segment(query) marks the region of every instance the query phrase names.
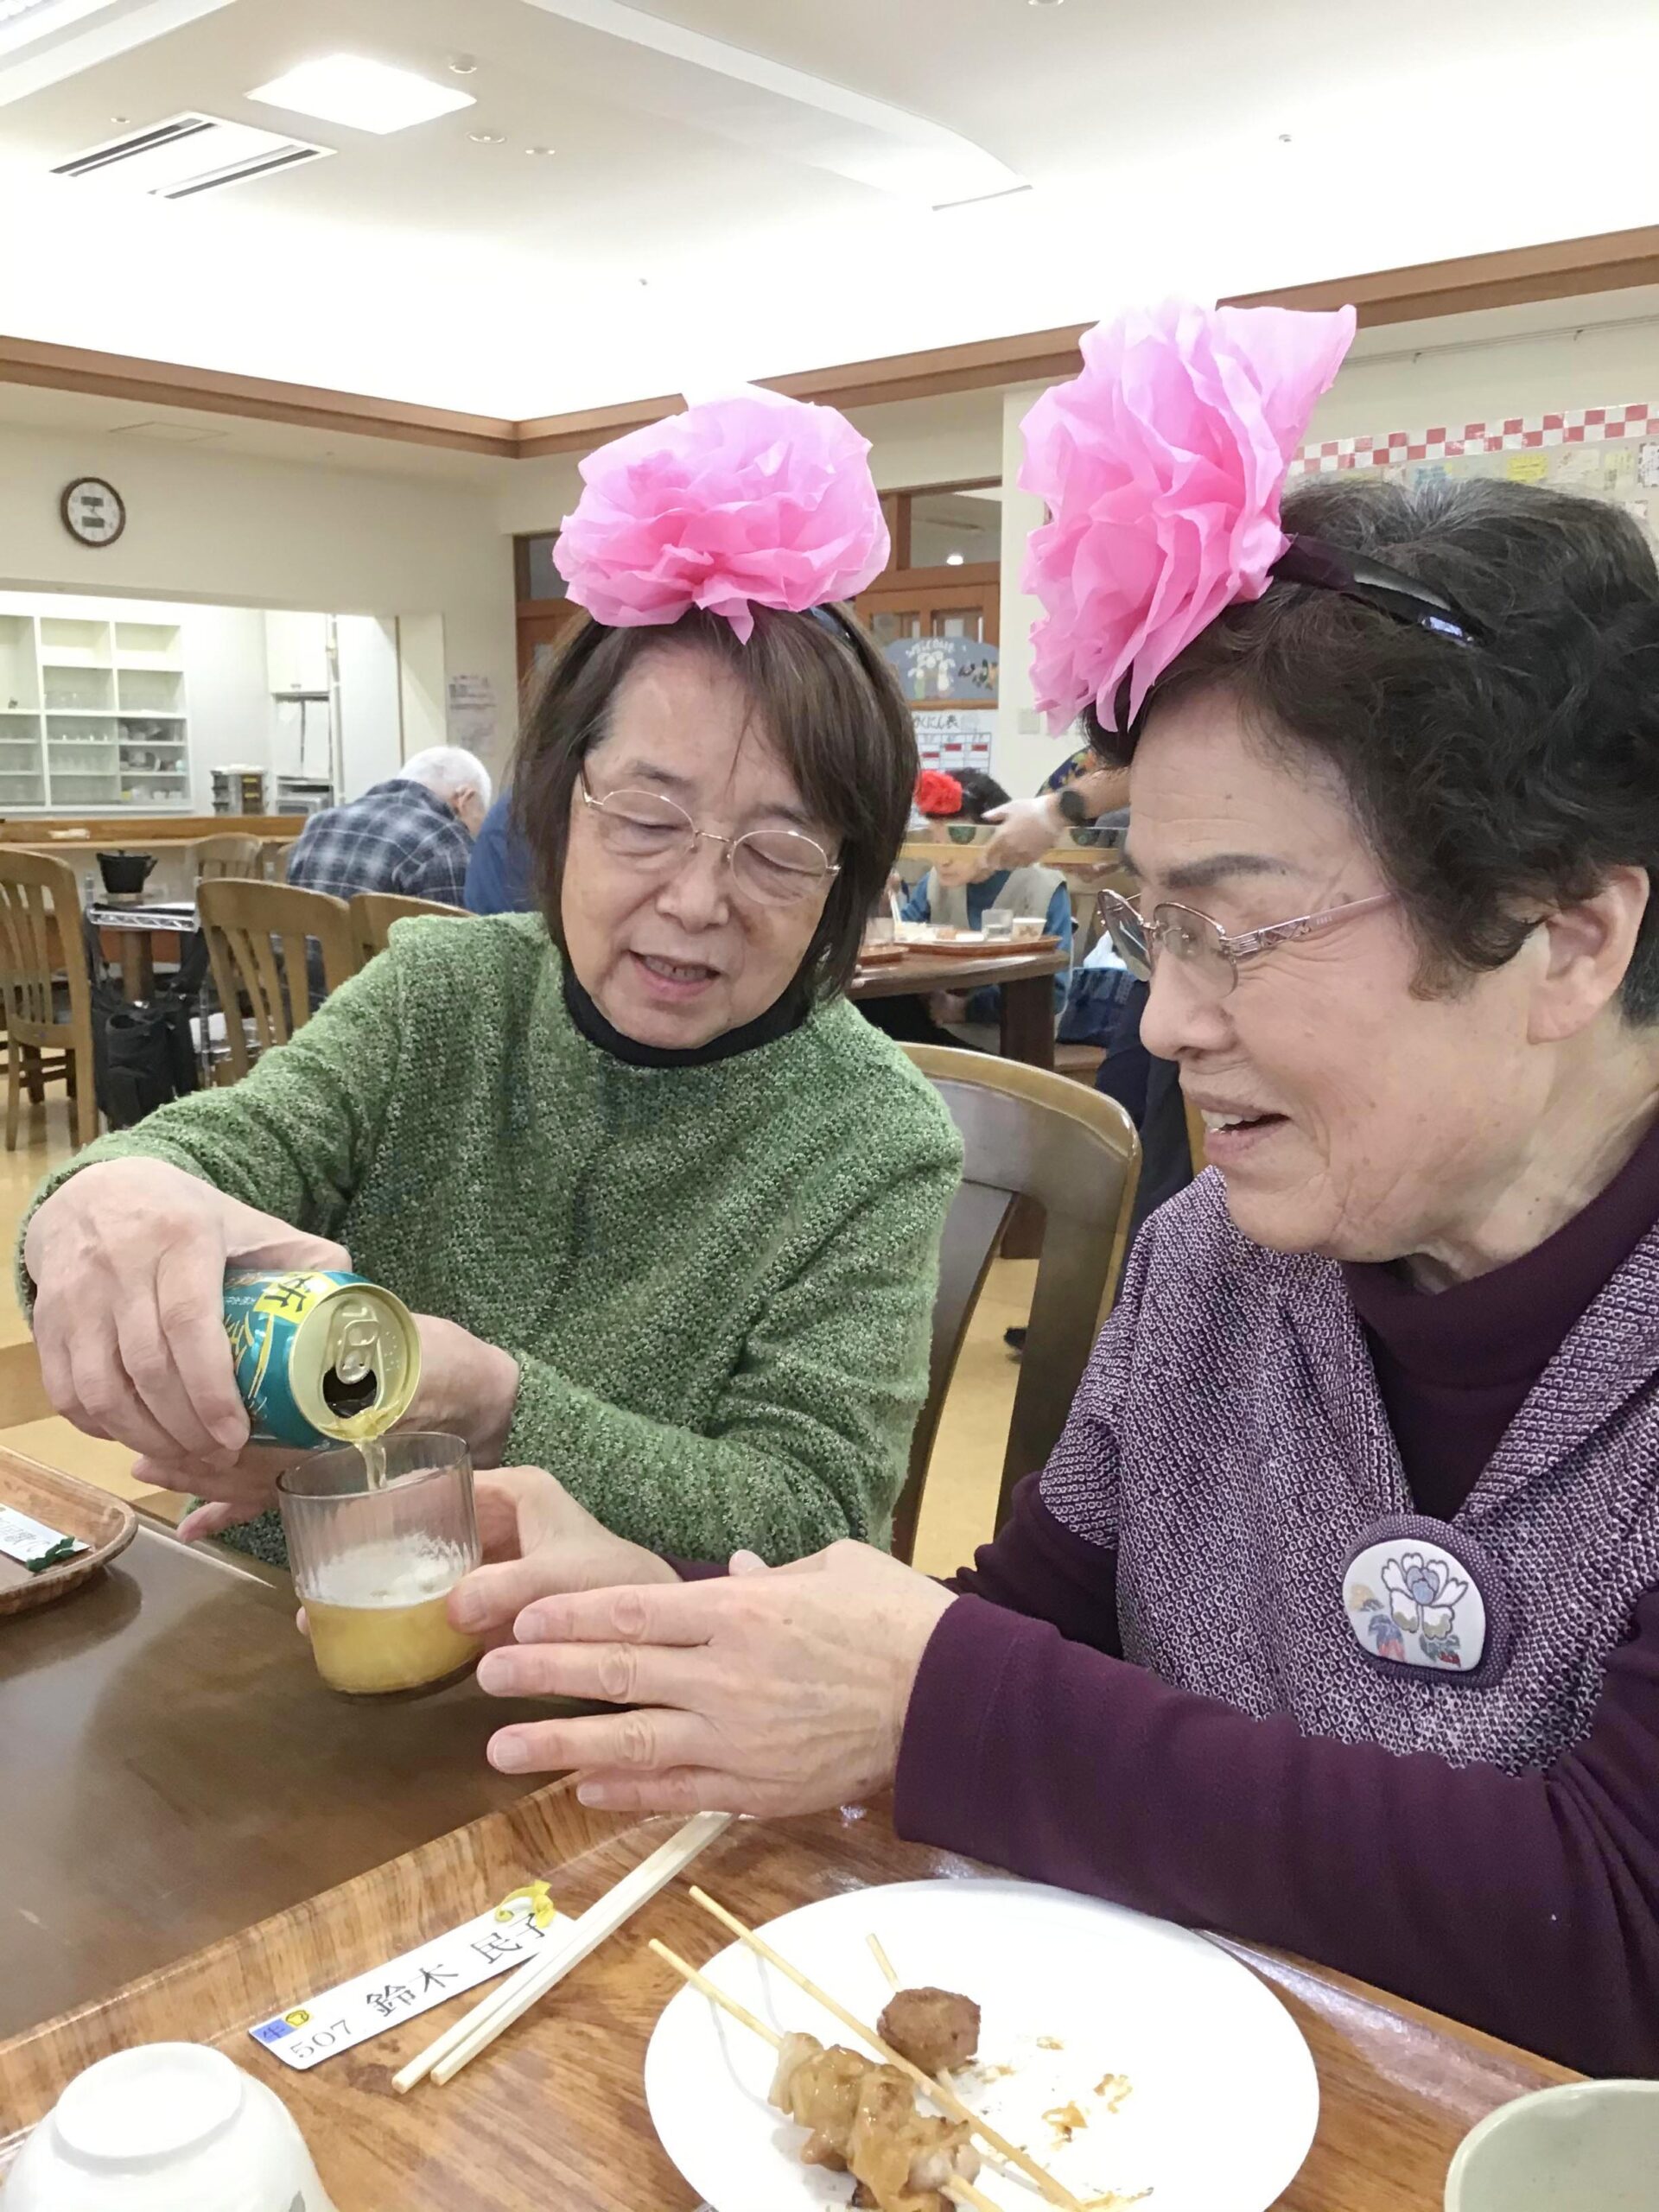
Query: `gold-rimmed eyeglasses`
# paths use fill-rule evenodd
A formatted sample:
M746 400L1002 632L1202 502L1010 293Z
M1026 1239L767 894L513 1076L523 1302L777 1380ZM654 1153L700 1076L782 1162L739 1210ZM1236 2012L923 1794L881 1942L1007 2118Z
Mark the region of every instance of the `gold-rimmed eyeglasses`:
M733 838L697 826L682 807L660 793L627 787L595 796L582 767L579 786L583 804L607 851L637 868L670 873L694 852L699 842L710 842L722 848L724 862L738 888L759 903L777 906L792 904L816 894L841 871L815 839L789 830L760 830Z
M1303 939L1344 922L1395 904L1396 893L1384 893L1231 936L1212 917L1179 903L1160 902L1146 918L1134 903L1114 891L1103 890L1097 894L1097 912L1112 944L1132 974L1147 982L1165 956L1179 961L1184 972L1216 998L1225 997L1236 985L1238 965L1281 944Z

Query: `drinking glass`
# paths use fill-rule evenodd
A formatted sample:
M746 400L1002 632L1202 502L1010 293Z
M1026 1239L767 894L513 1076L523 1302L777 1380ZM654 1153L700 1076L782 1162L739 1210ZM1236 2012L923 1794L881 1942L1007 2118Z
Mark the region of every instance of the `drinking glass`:
M385 1484L373 1484L365 1449L353 1446L314 1452L277 1478L276 1491L296 1589L306 1610L314 1656L325 1682L347 1695L378 1695L435 1688L462 1673L477 1656L479 1645L451 1627L445 1611L448 1594L480 1560L468 1450L462 1439L415 1432L374 1440L365 1452L385 1454Z
M988 941L1006 941L1014 938L1015 918L1014 910L993 906L984 912L982 923L983 935Z

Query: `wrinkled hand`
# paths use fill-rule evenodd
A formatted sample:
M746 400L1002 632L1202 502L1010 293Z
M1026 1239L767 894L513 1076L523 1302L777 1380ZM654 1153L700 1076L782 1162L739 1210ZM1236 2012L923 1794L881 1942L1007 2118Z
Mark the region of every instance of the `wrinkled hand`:
M463 1579L450 1595L448 1610L452 1624L492 1645L513 1642L513 1623L524 1609L540 1599L624 1585L667 1584L681 1586L674 1569L653 1553L611 1533L544 1471L518 1466L482 1474L475 1479L474 1494L485 1564Z
M248 1442L248 1419L238 1394L221 1306L226 1268L350 1269L346 1250L228 1198L193 1175L161 1161L133 1160L94 1164L74 1174L38 1210L29 1227L23 1257L37 1291L33 1325L46 1389L56 1410L86 1433L118 1441L162 1462L186 1458L224 1474Z
M488 1652L479 1666L480 1685L498 1696L561 1695L642 1708L619 1715L554 1719L505 1728L490 1740L491 1763L507 1772L582 1768L582 1801L609 1809L684 1812L705 1808L773 1815L803 1813L872 1795L891 1780L913 1681L934 1628L954 1599L937 1584L871 1548L844 1541L795 1565L772 1570L747 1553L736 1555L728 1580L602 1590L537 1601L518 1618L515 1644Z
M1047 798L1018 798L986 812L983 820L997 826L994 836L983 849L982 857L989 872L1035 863L1059 840L1061 827Z
M518 1368L512 1357L440 1316L416 1315L422 1358L421 1379L410 1407L393 1433L432 1430L464 1438L475 1462L489 1463L505 1447L518 1389ZM248 1444L229 1464L182 1453L147 1453L134 1463L133 1477L155 1487L184 1491L205 1501L180 1523L178 1533L186 1541L218 1535L263 1512L276 1503L275 1478L304 1455L302 1448L282 1445Z

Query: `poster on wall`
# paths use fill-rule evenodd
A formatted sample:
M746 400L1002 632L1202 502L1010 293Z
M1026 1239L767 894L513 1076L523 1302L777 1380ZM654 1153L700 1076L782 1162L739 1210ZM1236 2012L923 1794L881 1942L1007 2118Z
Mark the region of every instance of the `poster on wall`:
M995 714L988 709L967 708L918 710L912 715L922 766L955 773L966 768L988 772Z
M947 700L995 704L997 698L999 647L975 639L932 636L893 639L883 650L895 670L906 696L916 704Z
M1291 465L1291 478L1347 471L1377 474L1413 486L1433 480L1504 479L1601 499L1622 507L1659 548L1659 503L1645 496L1659 489L1659 404L1638 402L1491 422L1326 441L1304 448Z
M488 753L496 734L496 708L493 683L488 675L454 674L448 680L447 728L449 742L480 754Z

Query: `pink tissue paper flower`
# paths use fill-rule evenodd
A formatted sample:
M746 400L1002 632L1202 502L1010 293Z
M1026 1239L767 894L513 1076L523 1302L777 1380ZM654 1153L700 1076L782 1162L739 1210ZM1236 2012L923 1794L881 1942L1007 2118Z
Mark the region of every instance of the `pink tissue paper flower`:
M695 606L728 620L741 640L753 634L753 606L800 611L857 594L887 566L890 538L867 461L869 442L836 410L756 391L702 404L620 438L588 456L580 467L585 486L574 514L565 518L553 553L571 598L602 623L616 626L671 624Z
M1064 728L1091 698L1103 726L1115 728L1116 699L1125 673L1131 677L1128 713L1132 720L1157 676L1230 603L1259 598L1287 543L1278 521L1283 479L1317 399L1330 385L1354 335L1354 309L1327 313L1201 307L1173 302L1096 327L1082 339L1084 367L1077 379L1044 393L1025 418L1026 459L1018 481L1046 501L1051 518L1031 534L1022 586L1045 609L1033 631L1034 691L1053 729Z

